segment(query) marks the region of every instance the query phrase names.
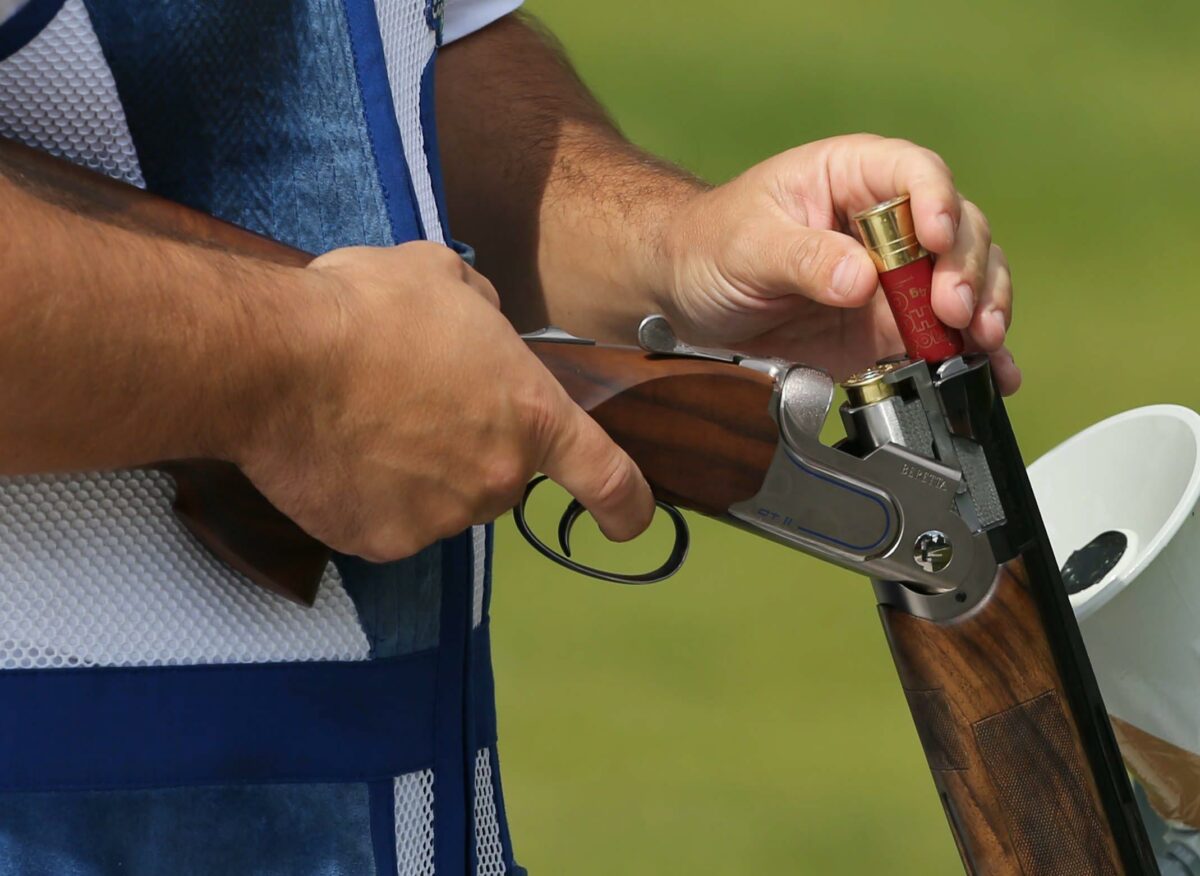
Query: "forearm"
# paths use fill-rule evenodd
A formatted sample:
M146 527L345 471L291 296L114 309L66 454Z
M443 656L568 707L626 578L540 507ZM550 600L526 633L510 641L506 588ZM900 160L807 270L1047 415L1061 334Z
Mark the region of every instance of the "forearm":
M77 192L61 192L0 160L0 409L0 473L12 473L127 467L165 459L198 456L230 458L268 404L290 392L307 339L296 316L301 272L139 231Z
M639 318L655 308L663 286L662 229L680 204L704 188L697 179L633 146L620 133L548 37L525 20L512 16L446 48L438 65L439 131L454 233L477 248L480 269L497 284L506 314L522 330L552 323L605 340L630 341Z

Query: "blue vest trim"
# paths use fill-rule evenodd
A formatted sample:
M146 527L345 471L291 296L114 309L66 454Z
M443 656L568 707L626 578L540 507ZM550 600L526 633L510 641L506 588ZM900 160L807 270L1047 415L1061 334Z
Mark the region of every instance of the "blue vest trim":
M185 667L10 670L0 673L0 748L7 756L0 763L0 789L13 790L126 788L210 784L353 781L396 776L427 765L434 744L427 704L432 703L435 654L426 652L411 657L377 661Z
M394 240L377 173L341 0L205 0L201 2L147 2L143 0L84 0L98 39L113 74L149 190L310 252L319 253L344 245L391 245Z
M474 739L481 745L497 740L497 726L496 711L493 707L495 700L495 693L490 648L490 635L488 623L484 623L475 633L473 645L474 655L471 690L474 700L485 707L474 710L472 726Z
M37 36L54 18L66 0L30 0L26 5L0 25L0 62L22 48Z
M470 665L468 635L471 622L471 573L473 550L470 530L443 542L443 590L437 686L436 725L438 729L434 767L434 825L435 858L439 872L455 873L474 872L467 870L467 856L472 833L469 781L472 777L467 767L474 762L469 753L468 713L466 697L466 674Z
M373 848L376 873L380 876L395 876L398 872L395 803L395 783L391 780L373 782L368 785L371 839Z
M435 85L436 51L422 73L420 99L420 119L424 134L424 150L443 233L443 238L447 241L452 240L446 203L436 122Z
M396 118L374 0L343 0L366 124L371 139L386 210L392 226L393 242L400 243L426 237L411 176L403 150L403 142Z
M493 588L493 565L490 559L494 556L495 536L495 523L488 523L485 529L485 554L488 559L485 570L484 589L484 598L482 614L482 620L485 625L490 621L490 610Z
M7 670L0 676L0 791L87 790L299 782L339 782L385 780L450 760L443 744L443 729L462 737L462 720L434 714L434 707L447 708L434 684L448 661L460 664L460 678L455 687L462 692L461 650L430 650L403 657L370 661L158 667ZM483 627L475 634L485 648L487 632ZM435 731L435 717L445 722ZM476 672L488 671L483 660Z
M438 666L437 751L434 758L433 839L439 872L475 872L467 864L474 856L474 823L472 802L474 787L474 714L468 675L473 669L473 637L470 633L474 552L472 534L468 531L442 542L443 558L442 631L440 635L440 658ZM487 629L480 629L478 635L487 636Z

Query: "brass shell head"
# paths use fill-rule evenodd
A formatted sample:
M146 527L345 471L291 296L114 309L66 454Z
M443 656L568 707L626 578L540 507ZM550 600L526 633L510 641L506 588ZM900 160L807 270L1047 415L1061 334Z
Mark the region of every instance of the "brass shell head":
M841 383L851 407L859 407L879 402L895 395L896 391L893 385L884 381L887 375L909 364L907 360L881 363L851 376Z
M917 240L911 209L909 195L903 195L873 206L854 215L853 219L862 240L880 273L901 267L927 255Z

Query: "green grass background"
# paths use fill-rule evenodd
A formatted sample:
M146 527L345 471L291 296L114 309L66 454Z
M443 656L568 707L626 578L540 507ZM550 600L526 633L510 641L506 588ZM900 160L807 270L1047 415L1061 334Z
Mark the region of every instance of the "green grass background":
M1100 418L1135 406L1168 400L1200 408L1196 347L1200 221L1200 5L1064 0L1043 3L883 2L531 0L530 7L558 33L584 76L633 139L717 182L788 146L835 134L865 130L909 138L939 151L955 170L961 189L985 208L1011 261L1019 298L1011 343L1027 384L1009 407L1028 460ZM494 624L505 787L518 855L535 876L639 874L934 874L961 872L896 679L866 581L709 521L695 521L693 555L681 575L654 588L623 588L573 576L534 555L506 517L498 525ZM616 563L654 562L663 542L622 548ZM613 561L594 539L588 556Z

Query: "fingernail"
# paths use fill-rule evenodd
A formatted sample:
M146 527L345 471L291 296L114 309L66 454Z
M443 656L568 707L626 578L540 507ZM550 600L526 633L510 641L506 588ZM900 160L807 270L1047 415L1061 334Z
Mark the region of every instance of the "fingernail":
M847 297L854 291L860 265L860 260L852 256L846 255L836 265L831 278L831 290L836 296Z
M937 222L941 228L947 240L952 242L956 234L956 227L953 218L947 213L940 213L937 218Z
M1006 335L1007 329L1003 313L995 309L989 309L984 317L991 322L995 327L996 331L998 331L1001 342Z
M969 284L965 283L961 283L956 286L955 291L962 303L968 317L973 314L975 306L975 296Z

